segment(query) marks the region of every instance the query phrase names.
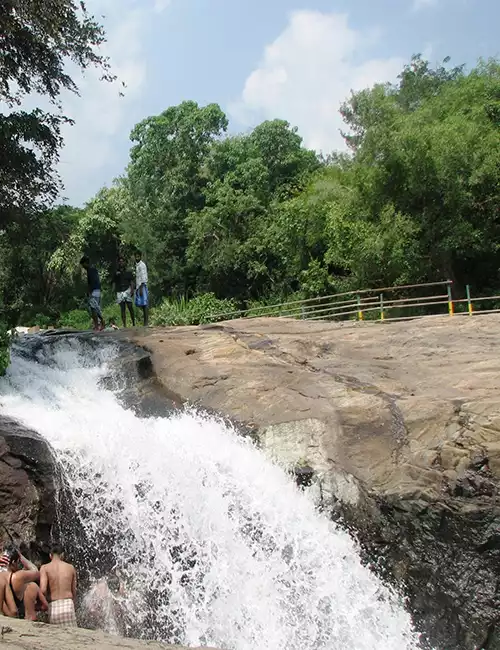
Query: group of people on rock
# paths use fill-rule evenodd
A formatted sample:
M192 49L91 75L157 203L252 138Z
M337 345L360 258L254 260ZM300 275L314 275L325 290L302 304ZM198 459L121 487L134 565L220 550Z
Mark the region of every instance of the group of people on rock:
M48 620L50 624L69 627L77 627L75 604L77 581L76 570L72 565L64 561L62 549L58 546L53 546L50 555L50 562L44 565L39 569L14 547L5 550L0 559L0 610L5 616L25 619L35 621L39 611L48 612Z
M148 326L148 310L149 304L148 281L148 274L147 267L140 252L135 253L135 275L128 269L123 257L119 258L116 272L113 277L113 283L116 294L116 300L120 307L123 327L126 327L127 315L127 308L130 315L133 327L135 324L135 316L133 304L142 310L144 326ZM101 284L98 270L90 264L89 256L84 256L80 261L81 266L86 270L88 287L88 307L92 318L94 331L102 331L106 326L101 307ZM115 327L115 323L111 321L111 327Z

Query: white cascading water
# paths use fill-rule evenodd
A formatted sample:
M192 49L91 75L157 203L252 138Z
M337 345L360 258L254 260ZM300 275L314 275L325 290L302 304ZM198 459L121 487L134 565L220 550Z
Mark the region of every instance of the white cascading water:
M96 350L69 337L38 351L38 362L15 352L7 376L0 381L0 413L14 418L41 433L54 448L73 497L76 513L87 545L105 544L124 580L124 592L118 602L125 619L134 621L134 635L232 650L407 650L419 648L418 637L412 628L410 617L398 600L361 561L351 536L317 512L309 495L299 490L284 470L267 459L263 453L218 420L191 412L175 413L169 418L140 418L122 406L114 393L98 384L116 350L105 344Z

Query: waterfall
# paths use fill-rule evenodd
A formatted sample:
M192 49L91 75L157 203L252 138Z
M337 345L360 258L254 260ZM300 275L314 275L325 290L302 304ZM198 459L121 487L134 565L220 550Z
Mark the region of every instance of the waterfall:
M411 620L398 598L362 563L350 535L317 511L309 494L298 489L286 472L268 459L253 444L216 419L190 410L172 413L168 418L139 418L102 382L117 351L111 343L90 347L75 336L23 352L23 344L14 349L11 367L0 383L0 411L43 434L54 450L71 498L71 511L62 512L62 528L77 525L83 564L93 585L79 606L84 608L104 570L121 578L121 593L113 597L122 633L150 639L235 650L408 650L420 647ZM117 629L114 618L108 628Z

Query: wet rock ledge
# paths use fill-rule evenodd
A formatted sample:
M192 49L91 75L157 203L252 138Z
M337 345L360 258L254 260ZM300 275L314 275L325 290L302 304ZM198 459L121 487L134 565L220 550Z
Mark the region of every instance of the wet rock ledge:
M184 400L221 412L251 428L264 450L292 468L310 467L321 489L323 507L357 534L368 562L376 563L376 570L404 589L417 624L439 649L500 649L500 510L498 500L500 465L500 319L496 314L471 317L437 318L398 323L335 324L275 319L233 321L212 326L138 330L125 336L151 354L153 370L163 387Z

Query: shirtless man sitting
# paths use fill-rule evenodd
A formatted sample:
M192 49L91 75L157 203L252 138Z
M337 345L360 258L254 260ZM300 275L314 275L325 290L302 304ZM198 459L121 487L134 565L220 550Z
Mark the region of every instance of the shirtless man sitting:
M48 604L39 587L36 583L40 578L40 574L36 566L30 562L16 549L5 552L2 558L2 563L8 563L5 575L13 597L15 608L11 616L29 620L36 621L37 617L37 602L40 602L41 608L45 610L48 608Z
M42 566L40 572L40 584L42 592L45 596L50 590L49 619L48 623L68 627L77 627L74 603L76 595L76 571L74 567L63 560L63 550L58 546L54 546L50 554L51 562Z

